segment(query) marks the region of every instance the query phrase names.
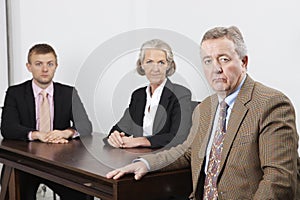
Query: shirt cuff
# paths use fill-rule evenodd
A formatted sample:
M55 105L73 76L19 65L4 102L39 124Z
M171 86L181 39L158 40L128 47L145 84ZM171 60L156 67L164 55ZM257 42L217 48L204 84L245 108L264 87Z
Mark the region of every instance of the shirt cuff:
M146 166L149 172L150 170L150 166L147 160L143 158L136 158L138 159L134 159L133 162L133 163L138 162L143 162Z
M75 131L74 135L73 133L72 139L76 138L80 136L80 133L77 131Z
M32 132L31 130L28 134L28 136L27 136L29 141L33 141L32 136Z

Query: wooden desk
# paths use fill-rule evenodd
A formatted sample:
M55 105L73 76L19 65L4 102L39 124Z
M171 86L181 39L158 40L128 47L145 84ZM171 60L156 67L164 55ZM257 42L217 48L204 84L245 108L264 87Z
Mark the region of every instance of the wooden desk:
M149 173L139 181L135 181L132 174L126 176L118 180L114 180L105 178L105 174L115 168L123 166L129 163L135 158L146 153L151 153L152 150L144 148L142 149L118 149L105 145L102 139L104 135L96 134L94 136L83 138L80 140L73 140L66 144L49 144L37 142L28 142L9 140L0 140L0 162L4 164L6 168L2 178L2 186L0 198L4 199L9 185L10 195L10 199L19 199L18 186L18 169L52 181L85 193L106 200L144 199L142 200L167 199L173 195L183 195L187 196L191 191L191 174L189 169L185 169L166 172L159 172Z

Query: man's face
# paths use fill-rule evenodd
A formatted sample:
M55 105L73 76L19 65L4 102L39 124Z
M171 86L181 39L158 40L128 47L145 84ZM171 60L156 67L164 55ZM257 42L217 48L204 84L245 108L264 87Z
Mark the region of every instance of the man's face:
M26 65L29 71L32 73L34 82L40 87L43 88L47 88L50 84L51 83L55 73L55 71L57 67L57 63L55 57L53 53L41 54L35 54L35 53L31 55L30 59L30 63L27 63Z
M204 70L206 78L209 83L213 89L216 93L224 98L233 92L238 87L247 71L247 65L248 59L246 55L242 60L235 50L234 43L230 40L226 38L221 38L217 39L212 39L204 41L201 46L201 57Z

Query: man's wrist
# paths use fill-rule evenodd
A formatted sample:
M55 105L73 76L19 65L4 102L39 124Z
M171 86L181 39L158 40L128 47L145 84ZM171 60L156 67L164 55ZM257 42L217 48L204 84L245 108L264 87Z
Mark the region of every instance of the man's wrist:
M138 162L143 162L146 166L149 173L150 170L150 166L147 160L143 158L139 157L140 158L137 158L132 161L133 163Z
M38 134L40 133L37 131L31 131L30 133L29 131L28 138L30 141L31 141L39 139Z

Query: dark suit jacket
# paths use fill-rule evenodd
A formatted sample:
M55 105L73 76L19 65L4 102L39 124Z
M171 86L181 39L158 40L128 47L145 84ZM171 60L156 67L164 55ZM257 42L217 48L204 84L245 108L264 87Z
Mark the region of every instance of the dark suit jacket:
M6 94L2 115L1 124L1 133L4 138L11 139L28 140L28 132L36 130L36 120L35 103L32 85L32 80L29 80L21 84L9 87ZM81 136L88 135L92 132L92 125L82 104L76 90L72 87L58 83L54 83L54 116L53 129L62 130L69 128L74 128L79 132Z
M157 111L155 117L153 125L153 135L146 138L150 141L152 148L162 147L168 144L173 145L183 142L186 138L189 132L191 125L192 108L191 101L191 92L187 88L173 83L168 79L163 90ZM128 135L132 135L135 137L139 137L143 136L143 123L144 111L146 104L146 87L142 87L134 91L131 97L131 101L129 107L125 111L124 115L116 125L111 129L110 133L116 130L123 132Z
M227 128L221 159L220 168L220 173L217 183L219 199L296 199L296 194L297 184L299 185L299 176L297 181L297 173L299 173L299 161L297 167L297 159L299 159L297 150L298 142L298 136L295 123L295 112L292 104L288 98L280 92L253 81L248 75L239 93L232 109ZM195 110L193 116L193 124L188 138L183 144L169 150L158 154L142 156L149 162L150 170L157 170L170 164L166 169L176 169L186 167L191 167L192 172L193 192L191 197L198 200L202 199L199 193L203 187L200 183L202 178L200 173L202 170L208 141L211 131L215 114L218 104L218 99L216 95L212 95L204 100Z

